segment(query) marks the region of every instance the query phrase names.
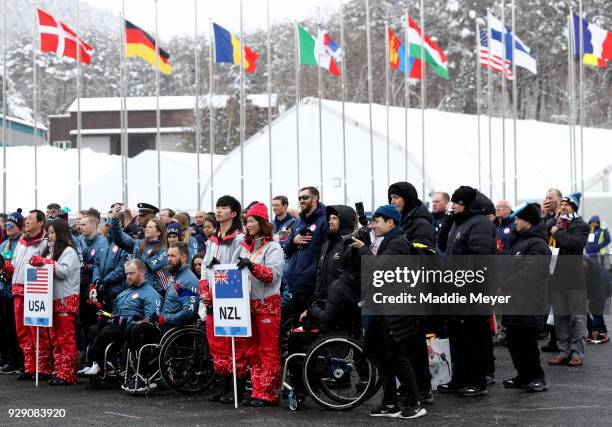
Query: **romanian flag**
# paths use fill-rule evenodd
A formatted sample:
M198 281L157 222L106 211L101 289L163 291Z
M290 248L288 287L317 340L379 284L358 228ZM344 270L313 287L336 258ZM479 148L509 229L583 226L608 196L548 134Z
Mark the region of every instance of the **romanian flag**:
M575 13L573 13L573 21L575 48L577 56L582 51L583 55L583 63L597 67L607 67L608 61L612 61L612 33L582 19ZM583 37L582 50L580 49L580 28L581 24Z
M126 38L126 57L139 57L143 59L154 67L157 67L156 50L156 42L153 37L143 30L130 22L130 21L125 20ZM168 75L172 74L173 69L169 62L169 53L158 47L157 49L159 53L159 71L164 74Z
M214 23L213 24L215 43L215 63L223 63L240 64L240 56L241 44L237 37L224 28ZM257 53L252 50L245 44L243 48L243 62L244 70L249 73L255 73L256 69L256 62L259 57Z

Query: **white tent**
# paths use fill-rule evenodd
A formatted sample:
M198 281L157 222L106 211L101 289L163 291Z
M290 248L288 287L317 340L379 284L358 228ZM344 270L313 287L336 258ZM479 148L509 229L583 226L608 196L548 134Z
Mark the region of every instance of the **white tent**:
M425 119L425 139L426 193L436 190L451 192L460 185L478 186L477 116L426 110ZM319 124L318 101L312 97L301 100L299 111L300 133L300 181L297 177L296 114L294 106L275 120L272 125L273 194L286 194L294 207L299 186L312 185L321 188L319 160ZM567 126L520 119L517 124L518 199L541 199L548 188L557 187L568 193L570 185L569 134ZM387 184L405 179L404 130L404 108L390 107L390 169L387 166L386 106L374 104L373 111L375 206L387 202ZM347 183L349 205L362 200L367 210L371 208L370 141L368 104L346 103ZM323 201L328 204L344 203L341 102L322 100L323 142ZM244 143L244 203L259 199L269 204L268 157L268 126ZM585 182L609 166L612 155L612 130L585 128ZM227 155L215 171L214 198L229 193L240 198L240 148ZM409 108L408 180L413 183L421 195L421 111ZM503 196L501 119L494 118L492 124L493 200ZM512 121L506 119L506 199L514 199L514 169ZM481 190L489 194L488 132L487 117L481 118ZM204 205L210 202L210 189L206 188Z

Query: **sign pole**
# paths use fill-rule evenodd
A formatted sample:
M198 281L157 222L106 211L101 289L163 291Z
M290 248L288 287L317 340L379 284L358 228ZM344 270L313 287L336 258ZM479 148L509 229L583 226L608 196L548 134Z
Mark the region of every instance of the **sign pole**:
M232 335L231 339L232 345L232 355L233 375L233 379L234 401L234 406L236 410L238 408L237 391L237 379L236 366L235 345L235 339Z
M38 387L39 379L39 335L40 327L36 326L36 359L35 366L36 364L35 375L35 386Z

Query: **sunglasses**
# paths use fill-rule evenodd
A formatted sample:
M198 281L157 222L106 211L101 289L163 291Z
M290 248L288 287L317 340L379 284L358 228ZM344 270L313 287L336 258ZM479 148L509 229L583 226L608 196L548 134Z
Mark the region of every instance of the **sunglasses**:
M301 195L303 196L299 196L298 199L300 201L306 201L312 198L314 196L310 195Z
M10 229L14 228L15 226L15 224L8 222L10 223L7 223L5 224L5 228Z

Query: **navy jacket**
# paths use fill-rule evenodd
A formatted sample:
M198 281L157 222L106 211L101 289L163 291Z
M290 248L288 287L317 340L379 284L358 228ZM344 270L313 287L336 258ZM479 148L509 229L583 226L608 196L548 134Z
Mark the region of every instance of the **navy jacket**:
M516 226L513 219L508 218L502 219L499 217L495 217L494 224L497 230L497 235L502 244L502 254L508 254L510 249L511 244L513 239L513 234L516 229Z
M197 316L199 305L199 282L188 266L184 266L177 274L168 286L165 297L162 309L162 313L159 319L159 323L171 326L180 326L192 324Z
M158 317L161 304L161 298L158 292L146 281L137 286L127 288L119 294L115 300L112 313L113 318L117 319L119 323L126 326L132 322L134 318L141 319L145 318L151 321Z
M314 292L317 261L320 256L323 243L327 240L328 226L326 215L326 206L319 202L313 213L308 216L302 212L299 218L295 222L291 232L285 241L283 247L288 260L288 264L283 276L283 285L288 287L290 293L295 294L311 294ZM304 229L309 229L312 233L312 239L307 245L295 245L293 241L296 236Z

